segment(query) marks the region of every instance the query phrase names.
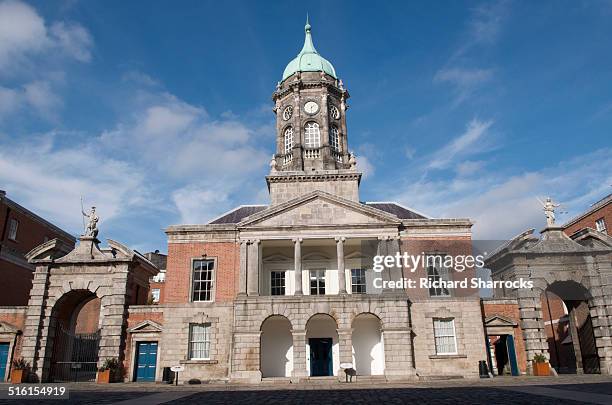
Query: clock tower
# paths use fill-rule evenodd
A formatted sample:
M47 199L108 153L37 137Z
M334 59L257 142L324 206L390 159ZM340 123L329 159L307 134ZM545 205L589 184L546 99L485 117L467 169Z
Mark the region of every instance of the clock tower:
M282 79L272 97L275 104L274 111L276 115L276 151L270 163L271 173L266 177L273 205L295 198L314 190L322 190L355 201L359 201L358 190L361 174L356 171L355 158L348 150L346 117L348 92L338 78L333 65L319 54L312 43L311 25L307 22L305 28L305 38L302 50L285 68Z

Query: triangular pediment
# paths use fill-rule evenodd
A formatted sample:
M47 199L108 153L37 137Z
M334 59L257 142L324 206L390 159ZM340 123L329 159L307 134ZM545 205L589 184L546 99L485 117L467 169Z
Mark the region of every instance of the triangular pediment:
M162 332L163 328L160 324L151 320L146 320L128 329L128 332L131 333Z
M490 316L485 319L485 325L490 327L499 326L513 326L513 327L518 325L517 322L509 318L502 315L495 314L495 315Z
M386 212L321 191L314 191L305 195L278 205L274 206L248 217L242 222L238 224L239 227L252 226L264 227L301 226L359 225L399 225L401 221L395 216Z
M2 321L0 321L0 334L16 334L19 332L18 328L17 328L10 324L6 322Z

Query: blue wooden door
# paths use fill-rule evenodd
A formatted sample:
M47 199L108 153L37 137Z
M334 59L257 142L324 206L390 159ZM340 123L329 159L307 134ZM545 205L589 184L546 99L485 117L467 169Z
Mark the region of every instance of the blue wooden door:
M137 360L136 379L138 381L155 381L156 367L158 343L156 342L137 342L137 352L136 356Z
M9 352L9 343L0 343L0 381L4 381L7 369L8 356Z
M310 366L311 376L329 376L333 375L332 356L332 338L309 338L310 352Z
M511 369L511 375L516 376L520 375L518 368L515 348L514 341L514 337L511 335L507 335L506 343L507 345L507 351Z

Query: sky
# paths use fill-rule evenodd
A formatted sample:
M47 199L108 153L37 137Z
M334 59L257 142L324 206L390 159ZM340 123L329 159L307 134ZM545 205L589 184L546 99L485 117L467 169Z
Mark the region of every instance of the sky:
M441 1L437 2L273 1L72 1L30 2L0 0L0 187L12 199L77 236L82 230L81 202L98 207L100 238L112 238L141 251L166 250L165 228L172 224L204 223L237 205L268 203L265 179L275 138L271 96L287 63L299 52L303 43L305 16L309 13L315 48L332 63L351 95L347 116L349 144L364 175L359 193L362 201L396 201L433 217L472 218L475 239L506 239L530 228L542 229L546 221L537 198L551 196L562 204L559 222L566 221L612 191L612 1Z

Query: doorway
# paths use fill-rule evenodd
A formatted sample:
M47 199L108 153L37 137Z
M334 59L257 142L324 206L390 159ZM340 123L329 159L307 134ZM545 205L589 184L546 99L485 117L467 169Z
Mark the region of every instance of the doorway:
M494 343L493 343L497 376L498 375L511 374L512 376L516 376L520 375L517 362L516 353L513 335L500 335Z
M309 338L310 354L310 364L311 376L333 376L332 359L332 338Z
M9 349L10 345L11 344L7 343L2 342L4 343L0 343L0 381L5 381L7 372L7 367L9 355Z
M157 356L158 342L138 342L136 350L136 381L151 382L155 381L157 362Z

